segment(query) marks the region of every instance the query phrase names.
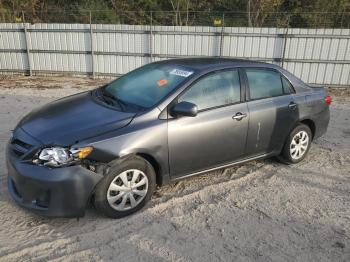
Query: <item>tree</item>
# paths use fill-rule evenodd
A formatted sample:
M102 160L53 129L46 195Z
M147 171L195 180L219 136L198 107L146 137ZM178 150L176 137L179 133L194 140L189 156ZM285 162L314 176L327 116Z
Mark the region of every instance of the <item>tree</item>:
M225 26L252 26L259 27L264 26L321 27L350 27L350 0L0 0L0 22L12 22L21 21L21 12L25 12L25 21L35 23L41 22L46 23L56 22L75 23L87 23L91 20L88 13L92 12L92 22L97 23L116 23L139 24L149 24L151 20L149 11L153 11L151 23L159 25L213 25L213 21L221 19L223 12L225 12Z
M248 26L250 26L261 27L264 23L267 17L273 12L275 12L279 10L283 3L283 0L248 0L247 3L247 12Z

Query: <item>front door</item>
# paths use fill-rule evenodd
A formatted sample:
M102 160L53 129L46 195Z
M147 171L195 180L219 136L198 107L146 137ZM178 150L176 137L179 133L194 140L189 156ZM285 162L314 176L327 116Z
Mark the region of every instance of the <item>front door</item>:
M249 116L246 102L241 102L241 91L238 70L226 70L212 73L203 77L194 84L179 97L178 102L185 101L193 103L197 105L199 111L197 116L193 117L183 117L173 118L168 120L168 136L170 175L176 177L185 175L226 164L231 162L244 156Z

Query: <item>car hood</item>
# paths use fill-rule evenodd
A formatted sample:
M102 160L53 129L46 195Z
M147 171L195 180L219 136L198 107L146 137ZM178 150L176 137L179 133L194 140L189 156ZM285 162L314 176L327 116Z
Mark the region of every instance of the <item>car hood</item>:
M130 123L135 113L124 112L118 111L112 108L103 105L94 100L90 92L84 92L57 100L32 111L19 122L18 127L22 128L27 133L43 143L47 145L55 145L68 146L88 138L124 127Z

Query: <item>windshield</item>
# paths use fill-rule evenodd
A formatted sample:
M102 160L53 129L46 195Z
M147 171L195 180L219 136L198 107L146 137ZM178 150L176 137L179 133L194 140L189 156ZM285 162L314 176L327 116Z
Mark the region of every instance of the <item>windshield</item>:
M117 79L106 86L106 91L119 100L134 105L145 108L149 108L155 105L165 97L181 83L191 76L194 72L194 70L175 65L157 64L148 64L133 71Z

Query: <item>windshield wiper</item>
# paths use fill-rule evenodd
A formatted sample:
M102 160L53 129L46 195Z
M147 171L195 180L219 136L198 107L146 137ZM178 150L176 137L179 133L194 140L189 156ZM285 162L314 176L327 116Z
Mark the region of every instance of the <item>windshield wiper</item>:
M126 103L115 96L106 90L105 87L101 87L100 89L103 97L105 98L109 98L110 101L112 101L112 105L115 105L115 101L117 103L120 108L124 111L125 111L125 107L128 105ZM105 101L107 102L106 99Z
M114 106L115 103L113 98L113 101L111 98L104 96L103 91L102 93L101 88L100 88L96 90L95 93L96 97L97 97L107 104L110 105Z
M124 107L124 108L128 107L128 103L127 103L116 96L113 96L113 97L117 103L118 103L120 107Z
M104 102L113 106L115 106L117 103L119 108L124 111L128 108L134 111L135 109L138 111L143 111L147 108L131 103L127 102L119 98L108 91L106 90L106 86L103 86L97 89L97 96L99 96Z

